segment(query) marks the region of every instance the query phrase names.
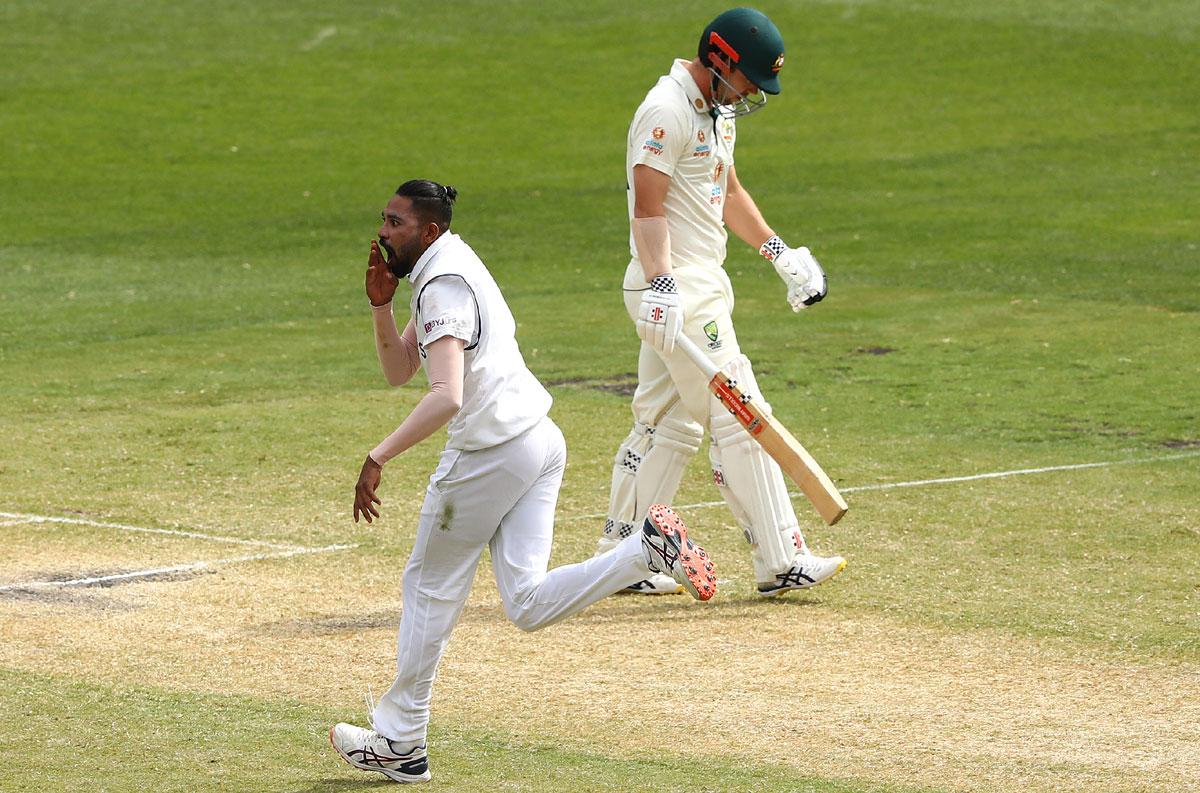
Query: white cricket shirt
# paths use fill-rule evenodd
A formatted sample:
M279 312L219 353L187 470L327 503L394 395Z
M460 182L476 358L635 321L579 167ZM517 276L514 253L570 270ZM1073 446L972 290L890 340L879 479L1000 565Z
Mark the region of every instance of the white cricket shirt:
M669 229L671 264L675 271L691 266L720 268L725 260L727 235L723 221L724 202L728 171L733 162L736 128L733 119L713 119L707 102L687 69L687 60L676 60L669 73L661 77L637 109L628 132L626 164L629 217L632 221L634 211L633 166L644 164L670 176L671 180L664 204ZM636 263L638 255L631 233L629 250Z
M516 323L494 279L474 251L457 235L446 231L420 257L407 277L414 287L410 306L424 369L427 346L446 335L465 340L463 404L448 425L448 449L477 450L497 445L523 433L547 415L553 398L527 368L515 339Z

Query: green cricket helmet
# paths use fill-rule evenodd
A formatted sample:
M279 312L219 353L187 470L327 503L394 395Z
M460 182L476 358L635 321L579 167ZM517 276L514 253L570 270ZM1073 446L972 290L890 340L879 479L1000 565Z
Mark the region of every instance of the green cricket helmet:
M784 44L782 36L775 24L764 13L751 8L736 8L720 14L704 30L699 46L699 57L702 64L714 70L714 75L721 76L721 69L713 62L713 55L719 55L732 67L736 67L763 93L775 95L781 90L778 74L784 63Z

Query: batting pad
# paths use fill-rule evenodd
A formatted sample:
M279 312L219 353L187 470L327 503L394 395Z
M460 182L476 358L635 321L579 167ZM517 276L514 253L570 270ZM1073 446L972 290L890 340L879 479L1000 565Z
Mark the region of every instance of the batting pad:
M687 464L699 448L703 439L703 427L689 418L681 403L676 402L659 423L653 426L635 422L631 431L619 449L614 461L608 516L599 548L602 552L639 530L648 508L655 503L669 504L673 500Z
M796 553L800 527L780 467L762 448L731 413L714 397L710 422L712 441L709 452L714 481L752 548L752 559L757 582L768 582L790 566ZM735 380L743 393L751 394L761 410L769 415L769 405L761 400L748 358L739 356L724 367L724 371Z

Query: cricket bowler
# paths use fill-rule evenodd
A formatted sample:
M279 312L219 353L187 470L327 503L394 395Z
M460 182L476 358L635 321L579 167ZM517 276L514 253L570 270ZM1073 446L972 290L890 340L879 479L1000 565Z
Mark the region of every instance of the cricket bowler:
M671 503L689 459L698 451L707 429L713 479L750 545L758 595L772 596L822 583L844 569L843 557L814 555L804 539L780 468L709 392L706 379L674 343L682 332L748 394L760 395L749 360L741 352L732 321L734 294L724 264L728 229L768 260L786 285L788 305L797 312L822 300L827 292L826 275L807 247L790 248L767 223L737 175L734 156L738 119L764 107L768 96L778 94L785 60L783 37L769 18L755 9L737 8L719 15L704 29L695 59L678 59L639 105L628 131L626 157L631 258L623 282L625 305L641 340L637 387L632 401L633 427L616 454L607 517L598 552L605 553L637 534L651 504ZM677 593L680 586L672 578L659 574L633 584L628 590L650 594Z
M365 457L355 491L353 519L379 517L381 471L387 462L446 425L448 441L426 488L412 552L402 576L403 605L397 644L397 675L389 690L368 713L371 729L340 723L330 730L330 742L347 763L403 783L430 780L426 738L433 682L439 662L471 588L483 549L488 546L499 592L507 616L521 630L532 631L560 621L599 600L652 574L663 574L701 600L708 600L716 591L715 569L704 550L690 541L682 520L666 506L651 506L641 530L587 561L546 571L552 546L554 512L566 461L564 436L548 415L552 397L527 368L515 338L516 323L494 279L467 243L449 230L457 190L425 179L403 183L384 209L377 242L371 244L365 287L373 312L377 355L388 383L399 387L424 368L430 389L401 424ZM408 322L400 333L393 312L393 297L401 278L411 285ZM680 617L679 630L702 630Z

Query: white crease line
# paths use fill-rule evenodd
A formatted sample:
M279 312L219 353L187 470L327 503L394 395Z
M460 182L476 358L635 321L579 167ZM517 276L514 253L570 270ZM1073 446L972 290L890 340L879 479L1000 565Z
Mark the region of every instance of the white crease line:
M272 548L284 550L291 550L303 547L292 544L281 544L258 540L251 540L180 530L141 527L123 524L94 521L85 519L0 512L0 518L15 518L15 523L57 523L117 529L125 531L159 534L243 545Z
M357 544L348 545L332 545L316 548L298 548L286 551L250 555L211 561L203 561L187 564L129 572L125 573L63 581L36 581L17 583L0 586L0 592L7 591L40 588L58 588L78 586L88 586L132 579L198 571L216 567L252 561L293 557L299 555L332 552L355 548Z
M1166 456L1053 466L1021 469L962 476L856 486L841 488L839 492L846 493L886 490L971 481L1052 472L1136 464L1164 462L1200 457L1200 451ZM726 503L722 500L676 506L677 509L695 509L722 506ZM596 513L567 517L564 521L602 518L607 517L607 513ZM802 496L802 493L791 493L792 500Z
M29 519L20 519L18 520L10 520L0 521L0 527L14 526L19 525L24 525L35 522Z
M1146 463L1172 461L1200 456L1200 452L1189 453L1153 458L1075 464L1013 470L954 477L860 486L845 488L841 492L856 492L913 487L935 484L953 483L1059 471L1063 471Z

